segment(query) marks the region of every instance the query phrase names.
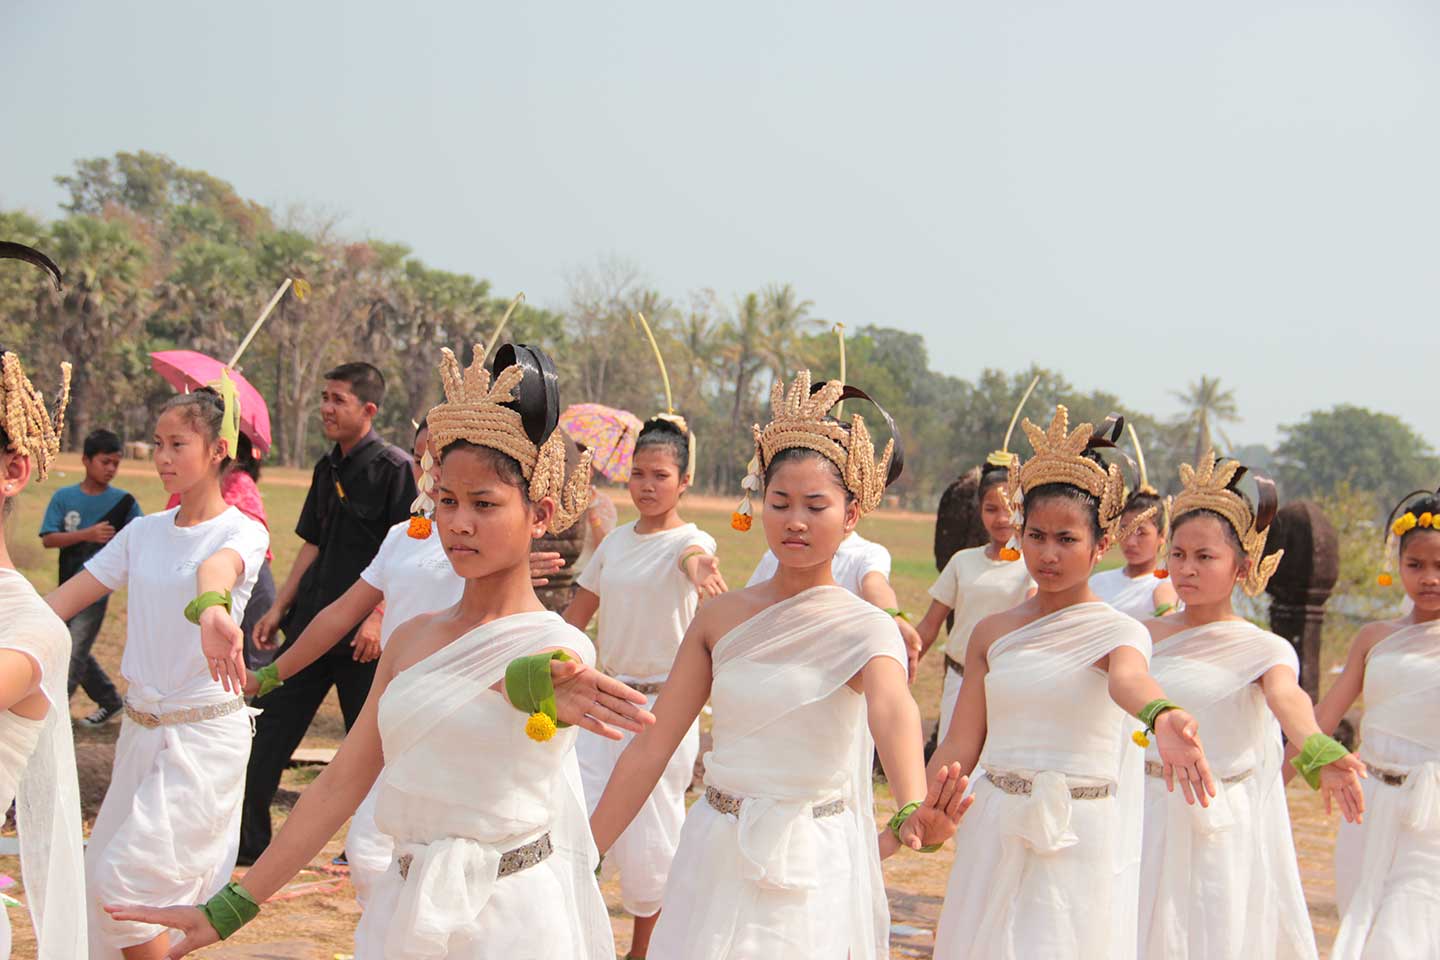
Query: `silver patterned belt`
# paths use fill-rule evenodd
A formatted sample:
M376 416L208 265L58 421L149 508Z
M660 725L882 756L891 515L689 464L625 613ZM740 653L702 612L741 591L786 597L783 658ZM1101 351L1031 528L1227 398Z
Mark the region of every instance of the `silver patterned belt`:
M664 681L643 682L620 680L624 683L636 691L647 696L658 694L664 685ZM620 679L616 674L606 671L607 675L615 679Z
M554 852L550 833L547 832L536 840L506 852L500 858L497 874L497 878L503 878L534 866L548 858ZM399 856L396 861L402 880L407 880L414 858L413 854L406 853Z
M946 653L944 657L945 666L947 670L952 671L963 678L964 672L964 667L963 663L954 659Z
M726 793L714 787L707 786L705 794L706 800L712 808L723 814L738 815L744 801L743 799ZM837 815L845 811L846 805L844 799L836 799L815 805L811 809L813 818L818 819Z
M1366 766L1368 774L1388 786L1402 786L1408 778L1408 774L1382 768L1367 763Z
M243 710L246 705L243 697L232 700L160 714L148 713L136 709L127 702L124 708L126 717L143 727L152 728L169 725L194 723L226 716Z
M1146 776L1155 778L1163 778L1163 764L1158 762L1146 760L1144 767ZM1249 769L1221 779L1222 784L1230 785L1244 781L1253 776L1255 770Z
M1017 796L1030 796L1033 791L1033 779L1017 775L987 770L984 774L988 780L1004 793ZM1115 791L1114 783L1074 786L1069 788L1070 797L1075 800L1101 799L1113 795Z

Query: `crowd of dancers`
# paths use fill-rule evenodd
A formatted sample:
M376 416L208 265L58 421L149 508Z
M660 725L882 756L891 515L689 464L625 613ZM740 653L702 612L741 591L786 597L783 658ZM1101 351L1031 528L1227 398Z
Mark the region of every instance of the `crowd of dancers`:
M1341 922L1335 958L1440 957L1440 502L1429 492L1409 496L1394 510L1390 545L1409 611L1360 631L1340 679L1317 708L1300 688L1294 647L1235 613L1233 591L1259 594L1281 558L1265 550L1274 488L1241 493L1242 465L1210 455L1182 468L1180 493L1166 501L1137 476L1129 490L1111 425L1071 424L1064 406L1045 424L1023 423L1031 455L1000 450L984 464L976 496L989 543L955 554L930 590L931 606L912 626L856 527L902 470L901 427L877 454L858 389L801 373L775 386L733 524L762 526L769 553L747 588L727 590L713 537L681 517L694 466L694 432L673 412L646 420L635 447L628 489L638 515L599 544L564 615L546 611L532 587L534 542L583 516L591 494L588 456L567 470L555 368L541 349L510 344L464 368L447 349L439 364L444 393L414 437L420 496L354 586L262 671L246 671L239 624L269 546L267 530L223 500L220 474L237 440L233 395L208 388L171 399L156 423L155 469L179 506L132 521L75 576L43 600L0 549L0 801L15 799L25 881L41 957L177 957L235 933L351 820L346 846L362 907L356 958L614 958L611 924L596 878L618 875L623 908L635 918L631 956L660 958L889 957L890 922L881 859L929 855L953 840L954 855L935 937L936 958L1314 958L1283 786L1297 773L1344 817L1336 859ZM251 750L251 694L271 694L323 655L383 597L387 607L375 679L339 751L250 869L232 882ZM70 643L63 621L122 585L130 591L123 670L129 685L111 785L83 853L64 679ZM56 456L64 402L48 410L13 352L0 352L0 493L7 508ZM938 745L928 760L909 679L949 617ZM702 796L685 807L706 703L713 718ZM1358 757L1329 736L1359 696L1366 707ZM871 766L877 753L893 803L877 825ZM1119 572L1092 574L1102 554L1119 543L1127 561Z

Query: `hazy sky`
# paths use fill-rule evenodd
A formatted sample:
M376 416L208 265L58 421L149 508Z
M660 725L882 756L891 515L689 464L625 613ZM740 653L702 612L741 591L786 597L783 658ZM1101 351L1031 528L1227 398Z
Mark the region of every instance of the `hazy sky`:
M52 217L61 194L51 181L77 158L148 148L231 181L241 193L282 208L298 202L343 216L349 234L406 241L428 263L489 278L500 295L524 288L533 303L561 305L568 276L605 256L629 259L670 297L711 286L725 299L773 281L792 282L826 319L892 325L925 334L934 368L969 377L986 366L1053 365L1082 388L1103 387L1156 414L1176 410L1170 391L1206 373L1234 388L1246 419L1229 432L1237 442L1274 442L1276 425L1345 401L1397 413L1440 442L1430 387L1440 371L1440 249L1440 9L1432 2L1049 2L911 4L605 3L110 2L12 4L0 17L0 60L17 91L0 101L0 204Z

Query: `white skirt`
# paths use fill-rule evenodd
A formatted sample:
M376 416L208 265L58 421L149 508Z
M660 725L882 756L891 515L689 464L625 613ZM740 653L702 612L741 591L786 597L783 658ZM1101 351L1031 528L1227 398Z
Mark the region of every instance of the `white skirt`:
M356 893L356 898L362 909L367 905L373 888L382 874L392 867L395 859L393 839L378 828L375 819L375 807L378 789L378 783L370 789L351 819L344 846L351 881Z

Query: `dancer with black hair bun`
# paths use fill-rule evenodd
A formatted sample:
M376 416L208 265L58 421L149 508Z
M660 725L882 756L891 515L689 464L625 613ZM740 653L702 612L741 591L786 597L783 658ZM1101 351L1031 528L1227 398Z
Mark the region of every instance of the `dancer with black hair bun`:
M1363 823L1342 823L1335 853L1336 888L1341 924L1331 955L1336 960L1379 960L1383 958L1440 956L1440 491L1416 491L1403 497L1389 515L1382 585L1392 585L1392 567L1398 557L1400 582L1413 607L1407 614L1365 625L1353 639L1344 671L1315 710L1321 730L1333 731L1358 696L1364 699L1360 754L1368 768ZM1302 773L1323 759L1305 742L1295 763Z
M938 845L951 835L963 809L964 779L948 766L926 785L918 710L907 689L907 652L891 617L835 584L832 565L835 550L863 514L875 508L901 467L894 439L878 459L862 417L841 424L828 413L842 397L866 397L834 380L812 393L808 372L802 371L787 391L778 381L772 391L773 420L755 432L754 482L745 484L747 499L764 484L766 539L780 561L776 575L754 587L725 594L699 606L656 704L656 726L636 737L622 755L590 821L600 850L610 850L648 799L708 698L714 703L714 747L705 757L705 795L686 815L649 955L674 960L795 956L888 959L889 922L880 859L903 847ZM871 761L877 748L899 811L877 837L871 783Z
M1169 583L1167 570L1158 564L1169 534L1170 505L1149 482L1143 451L1133 426L1128 426L1138 463L1139 483L1127 498L1120 521L1128 533L1119 544L1125 560L1124 566L1094 574L1089 582L1092 591L1111 606L1139 620L1163 616L1177 610L1178 600L1173 584Z
M663 688L683 638L702 600L724 593L727 588L719 569L714 538L680 517L680 501L694 477L696 438L687 420L669 408L669 380L657 347L655 351L666 390L667 410L644 423L634 449L628 489L639 519L618 527L605 537L577 581L578 588L563 617L574 626L584 630L598 611L598 661L602 670L646 695L651 710ZM698 719L686 732L642 809L605 855L601 877L619 876L623 908L635 918L630 957L645 958L685 816L685 798L699 750ZM594 811L631 736L617 741L587 738L576 747L589 810Z
M84 957L87 947L80 803L67 693L71 638L66 627L16 567L0 523L0 810L14 803L22 876L39 957ZM53 415L25 373L18 355L0 346L0 519L6 517L31 480L43 481L59 451L70 378L70 365L62 364L61 383ZM12 952L9 910L0 909L0 960L8 960ZM17 244L0 243L0 257L15 257ZM30 248L21 249L47 264L49 259Z
M1307 768L1307 780L1352 821L1364 811L1360 782L1365 766L1319 730L1311 700L1298 684L1299 662L1292 644L1236 615L1230 599L1238 586L1250 596L1260 595L1284 552L1264 553L1277 502L1273 483L1258 476L1255 505L1237 486L1246 469L1235 461L1216 461L1211 451L1198 464L1181 466L1182 488L1174 500L1168 567L1185 610L1172 616L1145 620L1154 645L1150 671L1170 695L1185 703L1205 731L1207 757L1216 775L1217 792L1207 809L1190 809L1164 787L1161 757L1153 745L1147 749L1139 927L1141 957L1149 960L1188 957L1240 960L1303 960L1317 955L1296 858L1281 772L1282 736L1325 754Z
M127 631L121 670L127 682L126 705L110 783L93 828L86 854L91 959L162 957L170 947L166 929L161 925L115 921L100 908L111 902L192 903L212 895L226 883L236 861L241 803L251 743L250 714L241 695L244 677L242 619L270 542L267 529L224 501L220 479L238 439L239 408L233 385L223 376L218 390L206 388L170 398L163 407L155 430L154 464L166 491L180 494L179 507L131 521L73 577L46 598L64 620L112 591L128 586Z
M231 883L202 907L109 906L116 919L162 923L186 933L173 958L226 937L258 914L261 905L319 852L359 804L378 777L375 823L395 841L395 862L377 882L356 934L356 960L454 959L614 960L610 923L594 874L597 861L587 826L574 748L579 728L612 738L651 722L643 696L593 668L594 649L586 636L543 607L531 586L530 547L544 532L565 530L585 510L589 486L589 457L567 477L563 441L555 429L560 403L553 365L539 349L507 344L496 353L493 380L478 344L472 366L464 371L448 348L440 365L447 399L428 413L432 447L440 459L435 525L456 573L466 581L458 604L397 626L381 658L369 699L333 761L302 797L274 841L240 883Z
M1121 529L1124 484L1118 465L1102 466L1092 447L1113 446L1113 434L1084 423L1070 431L1067 410L1059 406L1048 430L1023 422L1035 454L1010 466L1009 500L1022 508L1020 550L1039 591L1016 607L980 621L969 638L965 677L948 734L931 758L931 770L957 761L964 772L985 769L974 790L975 805L955 836L957 851L937 932L935 956L941 960L1018 957L1135 957L1144 755L1132 738L1144 739L1140 724L1156 736L1168 784L1179 779L1187 801L1207 804L1215 792L1194 719L1170 700L1149 672L1150 640L1141 624L1099 601L1088 587L1092 567Z

